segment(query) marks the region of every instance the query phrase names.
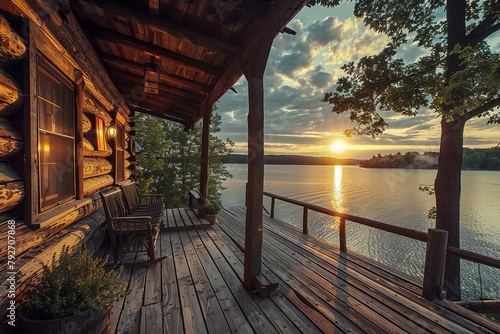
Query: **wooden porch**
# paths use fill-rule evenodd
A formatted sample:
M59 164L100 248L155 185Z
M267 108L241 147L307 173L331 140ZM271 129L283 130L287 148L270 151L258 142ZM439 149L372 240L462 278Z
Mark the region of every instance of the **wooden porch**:
M434 303L421 298L422 285L413 279L356 254L340 252L337 246L316 237L302 234L300 230L264 215L264 232L261 280L265 283L279 283L279 295L271 297L260 297L246 291L242 284L244 272L244 235L245 207L233 207L219 212L216 224L208 229L204 218L200 220L186 209L167 209L166 229L159 236L157 253L168 258L154 266L124 269L123 279L129 283L130 293L116 304L111 317L111 333L311 333L499 333L500 326L476 314L446 301ZM97 252L100 257L110 253L109 247L104 246Z

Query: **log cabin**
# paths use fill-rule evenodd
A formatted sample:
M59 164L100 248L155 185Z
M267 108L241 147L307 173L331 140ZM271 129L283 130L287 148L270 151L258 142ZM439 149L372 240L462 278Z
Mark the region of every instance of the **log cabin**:
M15 233L9 242L15 247L15 261L7 262L7 247L0 248L0 314L5 314L9 284L6 279L15 271L17 295L21 296L26 282L65 245L85 243L90 252L100 247L105 234L103 227L104 217L99 191L128 181L133 173L135 158L135 134L133 116L137 111L181 123L188 131L198 120L204 123L202 158L200 164L200 195L207 194L209 121L213 104L244 74L249 83L250 97L249 129L251 158L249 214L249 264L245 274L248 287L259 266L260 228L262 217L263 154L262 135L263 118L262 77L273 39L279 32L290 32L286 25L310 0L277 1L153 1L135 0L126 2L82 0L8 0L0 2L0 233L1 245L7 245L8 230L15 226Z

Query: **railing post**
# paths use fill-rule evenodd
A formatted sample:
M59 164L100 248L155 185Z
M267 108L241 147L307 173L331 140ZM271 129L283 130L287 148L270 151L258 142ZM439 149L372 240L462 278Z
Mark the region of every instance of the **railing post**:
M275 199L276 199L275 197L271 197L271 207L270 218L274 218L275 206Z
M303 234L308 234L308 208L306 207L304 207L303 214Z
M443 291L444 287L444 278L446 259L448 231L437 229L428 229L428 236L424 271L423 288L422 296L428 300L441 300L445 298Z
M343 252L347 252L346 237L346 223L345 218L341 217L340 216L339 223L339 242L340 250Z

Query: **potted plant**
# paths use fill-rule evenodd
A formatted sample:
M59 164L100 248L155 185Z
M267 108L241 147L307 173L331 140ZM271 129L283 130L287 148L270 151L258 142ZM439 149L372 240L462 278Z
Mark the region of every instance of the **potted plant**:
M112 306L117 298L125 296L126 292L126 284L121 282L120 278L123 267L109 271L104 268L108 259L94 259L89 257L86 251L77 250L72 252L69 247L64 245L58 260L54 254L51 265L43 265L41 277L37 284L33 284L27 295L26 300L21 304L19 318L19 329L24 333L109 333L109 319Z
M220 210L222 208L220 202L221 201L215 200L213 201L207 201L206 205L205 214L206 219L212 224L214 224L215 223L216 215Z

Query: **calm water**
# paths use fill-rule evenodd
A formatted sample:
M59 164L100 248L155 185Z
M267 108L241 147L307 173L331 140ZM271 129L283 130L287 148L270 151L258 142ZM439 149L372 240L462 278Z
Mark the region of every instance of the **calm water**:
M355 215L409 228L424 231L434 226L434 222L426 217L428 211L434 204L434 198L418 189L419 185L433 185L436 170L366 169L355 166L307 166L265 165L265 177L264 190L276 194ZM500 258L500 207L497 202L500 197L500 172L490 171L463 171L462 178L461 222L461 248L477 252L491 257ZM424 243L353 223L347 222L347 244L348 248L421 279L423 275L425 248ZM463 299L500 299L500 270L494 269L462 260L462 271ZM226 188L222 194L222 202L224 206L243 204L247 174L247 165L227 164L227 169L235 176L224 184ZM338 244L338 224L335 218L309 211L309 232ZM277 218L299 227L302 227L302 209L293 205L277 201L275 214ZM266 196L263 203L269 212L270 200Z

